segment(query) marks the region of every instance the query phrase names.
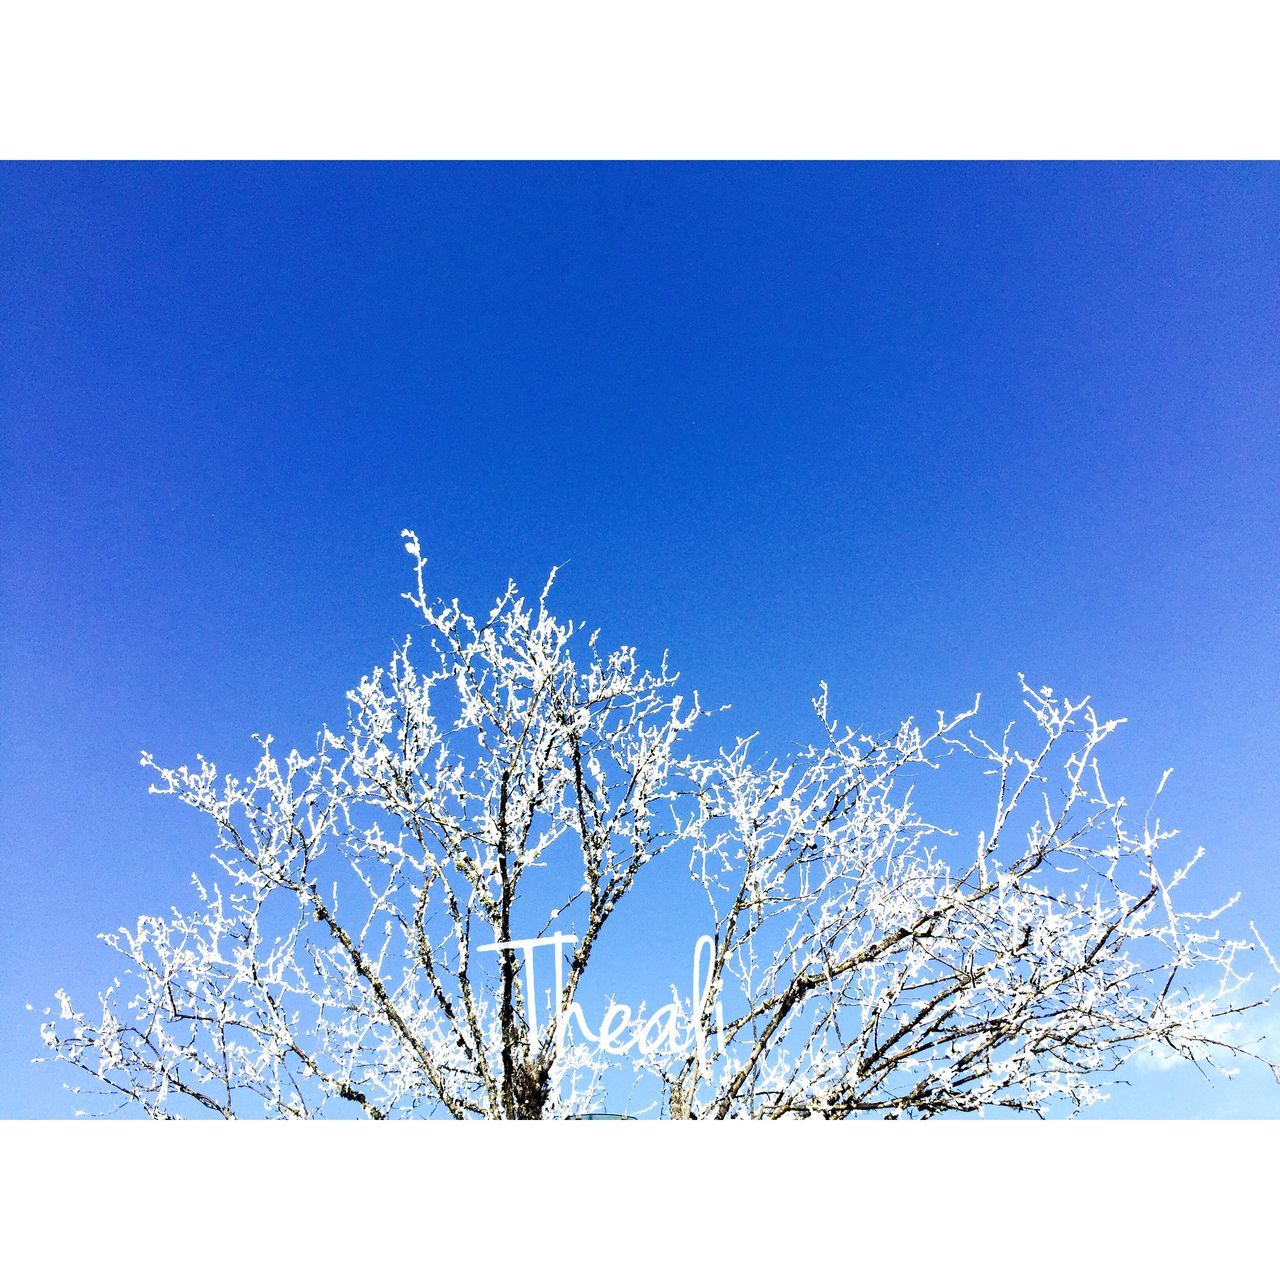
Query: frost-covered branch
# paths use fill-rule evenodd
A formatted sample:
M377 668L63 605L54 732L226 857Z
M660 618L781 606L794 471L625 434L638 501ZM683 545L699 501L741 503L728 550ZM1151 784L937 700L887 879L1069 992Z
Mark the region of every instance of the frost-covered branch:
M1024 748L1011 724L995 746L967 727L978 706L925 732L910 721L885 740L858 735L829 718L825 691L817 705L822 742L786 764L753 764L748 739L701 768L707 808L693 851L692 873L708 894L715 920L715 975L728 1010L726 1051L714 1065L677 1054L664 1070L674 1112L689 1116L930 1115L995 1107L1044 1113L1059 1100L1076 1109L1099 1099L1105 1081L1136 1055L1158 1045L1191 1061L1221 1064L1252 1051L1232 1040L1233 1021L1252 1004L1239 963L1253 945L1224 937L1214 923L1230 903L1209 912L1179 911L1171 895L1195 862L1167 873L1161 848L1175 833L1146 818L1139 829L1129 823L1124 800L1107 797L1098 768L1098 749L1120 722L1099 722L1087 700L1074 703L1021 682L1032 734ZM910 774L977 761L993 783L990 825L978 834L967 865L940 857L937 842L956 837L922 817L914 806Z
M576 1003L612 919L651 862L688 870L707 917L706 990L673 1009L686 1033L636 1037L631 1069L661 1085L661 1107L672 1117L924 1115L997 1107L1037 1111L1091 1104L1128 1061L1154 1049L1225 1069L1250 1048L1238 1041L1238 1016L1255 1001L1242 966L1255 945L1219 932L1220 914L1179 906L1189 868L1165 865L1171 832L1104 791L1098 751L1120 722L1098 720L1091 706L1021 682L1026 718L990 741L976 732L979 708L869 737L836 721L825 688L815 703L815 743L786 760L763 758L754 737L701 757L688 744L704 712L665 664L645 670L630 647L601 653L596 636L550 615L547 588L531 602L512 583L483 617L427 597L419 540L406 530L422 632L351 690L344 724L321 730L311 751L280 753L266 736L248 776L221 775L210 761L169 768L144 755L156 793L173 796L209 819L216 834L217 883L196 882L196 905L105 936L126 970L87 1014L60 991L43 1029L47 1047L99 1092L151 1115L557 1117L599 1108L611 1067L609 1035L590 1035ZM958 832L925 817L920 782L968 769L989 808L957 858ZM555 940L557 983L534 982L524 940Z

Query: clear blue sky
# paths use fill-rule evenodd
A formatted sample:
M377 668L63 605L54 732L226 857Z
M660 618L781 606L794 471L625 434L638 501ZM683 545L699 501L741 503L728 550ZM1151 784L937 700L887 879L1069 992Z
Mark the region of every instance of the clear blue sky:
M175 764L201 751L233 769L251 760L254 730L305 743L361 671L384 659L409 624L401 527L421 533L439 591L483 605L511 575L533 587L560 561L559 607L653 656L664 647L711 703L733 702L729 727L785 745L804 731L808 697L824 678L846 717L876 728L984 693L1011 704L1017 671L1131 720L1107 761L1124 789L1143 795L1172 766L1164 813L1210 853L1193 892L1209 900L1239 887L1261 928L1280 941L1280 806L1275 739L1280 720L1280 170L1273 166L914 165L10 166L0 170L4 585L0 949L0 1114L68 1115L57 1072L26 1065L40 1045L25 1006L65 983L86 1004L115 970L94 934L187 897L190 872L207 868L208 832L171 802L147 796L139 749ZM1247 1080L1209 1090L1175 1071L1143 1078L1109 1114L1280 1114L1278 1098Z

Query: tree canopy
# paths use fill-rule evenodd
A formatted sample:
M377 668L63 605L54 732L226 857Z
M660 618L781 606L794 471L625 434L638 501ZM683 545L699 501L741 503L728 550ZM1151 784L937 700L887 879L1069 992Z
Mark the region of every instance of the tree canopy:
M428 596L420 541L405 530L420 630L349 692L345 724L321 729L311 750L280 753L267 735L248 776L223 775L207 760L170 768L143 754L156 790L206 815L217 834L216 875L195 878L195 906L103 935L125 968L89 1014L60 991L42 1031L51 1055L93 1078L89 1090L154 1115L549 1118L595 1114L607 1105L611 1070L649 1079L659 1113L673 1118L923 1116L1001 1108L1042 1113L1091 1105L1134 1056L1161 1051L1225 1070L1253 1049L1239 1038L1239 1014L1270 996L1243 969L1251 951L1276 968L1260 939L1224 935L1218 921L1231 903L1200 911L1182 908L1183 882L1201 854L1167 866L1170 831L1104 788L1098 749L1122 722L1099 719L1087 697L1074 700L1019 678L1025 716L993 733L979 731L979 705L873 736L837 720L825 686L815 700L812 743L776 758L753 735L698 754L692 732L707 713L663 661L650 670L628 646L602 652L597 635L548 611L554 572L535 601L512 584L483 616ZM596 1027L577 998L646 867L678 860L702 906L694 991L649 1014L613 1004ZM917 810L914 782L925 771L968 768L987 796L989 819L958 859L960 832Z

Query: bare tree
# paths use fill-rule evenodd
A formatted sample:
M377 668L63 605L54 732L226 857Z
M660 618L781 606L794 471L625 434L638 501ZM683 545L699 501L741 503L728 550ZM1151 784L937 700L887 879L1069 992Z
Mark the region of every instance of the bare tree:
M267 736L251 776L221 776L202 756L195 767L157 767L152 791L174 795L215 822L220 883L196 882L198 907L103 936L128 965L88 1017L62 991L42 1033L53 1055L92 1077L91 1088L154 1115L557 1117L592 1114L604 1106L610 1069L656 1081L655 1107L674 1118L916 1116L999 1107L1035 1111L1088 1105L1135 1055L1159 1050L1225 1069L1242 1053L1237 1017L1254 1003L1238 964L1256 944L1221 936L1216 911L1180 911L1172 900L1193 863L1166 873L1161 848L1173 834L1148 815L1137 829L1100 780L1097 749L1120 722L1099 722L1091 707L1021 683L1032 739L1022 747L1013 724L993 743L969 729L979 705L925 730L910 720L883 739L855 733L832 718L825 688L816 703L818 742L785 761L760 760L754 738L702 758L689 752L689 736L705 713L665 666L645 671L629 647L601 655L596 638L548 613L549 582L534 605L512 583L483 620L426 596L419 540L405 531L417 585L405 595L423 619L430 643L420 663L410 639L351 691L345 728L321 730L313 752L277 754ZM577 999L612 917L652 861L684 865L707 904L701 988L648 1016L614 1004L593 1033ZM991 818L959 865L940 851L959 836L916 812L913 777L968 761L990 776Z

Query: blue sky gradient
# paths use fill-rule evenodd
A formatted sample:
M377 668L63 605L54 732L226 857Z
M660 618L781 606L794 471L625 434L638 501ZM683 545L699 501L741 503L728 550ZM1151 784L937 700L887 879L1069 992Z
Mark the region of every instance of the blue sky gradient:
M116 969L95 933L187 899L191 871L206 869L210 835L192 815L147 793L139 750L175 764L202 752L234 771L254 759L253 731L305 746L322 720L341 717L344 691L412 626L400 528L415 527L430 559L433 589L483 608L512 576L532 590L561 562L557 606L656 661L663 648L710 704L733 703L725 733L760 731L780 751L808 732L808 700L824 678L843 717L878 729L986 694L994 717L1015 705L1017 671L1130 719L1104 760L1120 791L1145 797L1172 766L1161 812L1210 853L1189 889L1197 901L1244 892L1237 920L1279 941L1280 511L1280 170L1266 165L12 165L2 169L3 666L0 1115L69 1115L58 1071L27 1064L40 1048L32 1014L63 983L87 1004ZM1141 1073L1106 1115L1280 1115L1280 1091L1253 1074L1211 1088L1183 1070Z

